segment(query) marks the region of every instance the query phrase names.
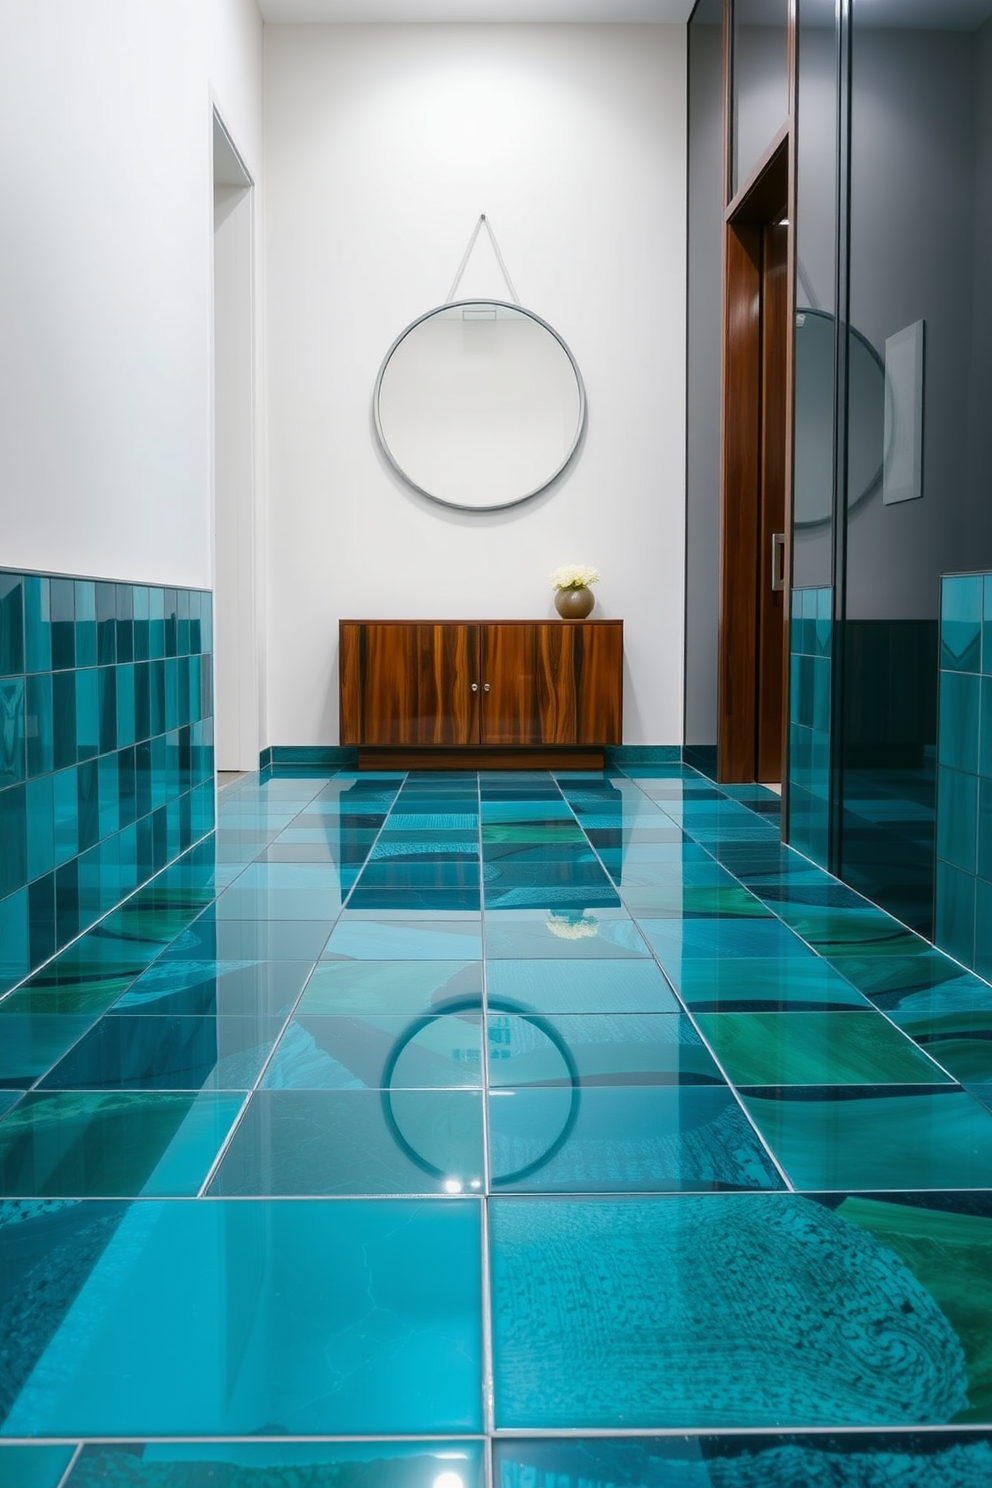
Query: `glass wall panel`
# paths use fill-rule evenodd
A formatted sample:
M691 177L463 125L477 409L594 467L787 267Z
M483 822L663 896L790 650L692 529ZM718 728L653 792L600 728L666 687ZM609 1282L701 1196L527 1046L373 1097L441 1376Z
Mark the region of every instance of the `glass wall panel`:
M941 573L992 565L989 488L992 316L987 273L992 221L992 4L949 7L941 0L924 5L852 6L848 433L843 690L840 730L841 808L838 860L842 877L928 936L933 928L938 690L938 623Z
M712 776L716 767L720 521L720 441L722 258L724 201L723 0L699 0L688 29L689 103L688 151L687 550L685 712L685 741L688 761Z
M734 120L733 189L735 194L748 180L772 141L787 121L789 100L788 71L788 20L789 0L733 0L733 116Z

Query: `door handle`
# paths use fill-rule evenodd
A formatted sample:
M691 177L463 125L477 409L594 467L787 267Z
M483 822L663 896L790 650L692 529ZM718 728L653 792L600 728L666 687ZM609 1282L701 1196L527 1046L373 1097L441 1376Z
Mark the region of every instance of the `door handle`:
M773 533L771 539L771 588L773 592L785 591L785 549L786 533Z
M485 682L483 689L485 693L489 693L491 689L489 684Z
M471 691L474 693L478 692L479 688L478 683L474 682L471 685Z

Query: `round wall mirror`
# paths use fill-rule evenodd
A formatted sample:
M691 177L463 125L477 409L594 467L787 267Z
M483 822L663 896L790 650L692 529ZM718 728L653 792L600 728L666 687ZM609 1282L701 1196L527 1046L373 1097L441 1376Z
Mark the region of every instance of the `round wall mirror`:
M377 379L374 396L375 427L385 455L398 474L419 492L443 504L467 510L491 510L511 506L538 494L559 476L575 454L585 422L585 395L579 371L567 345L549 325L533 313L502 301L458 301L428 312L406 328L388 352Z
M833 446L834 316L827 312L803 308L796 314L795 375L795 440L794 519L797 527L811 527L830 521L833 511ZM883 467L885 376L883 364L876 350L860 332L850 326L849 345L848 506L851 511L880 487Z

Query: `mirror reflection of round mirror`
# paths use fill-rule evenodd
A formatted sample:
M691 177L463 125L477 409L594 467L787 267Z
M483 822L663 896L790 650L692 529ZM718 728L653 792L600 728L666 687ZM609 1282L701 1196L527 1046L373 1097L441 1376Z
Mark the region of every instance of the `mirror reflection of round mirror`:
M794 520L797 527L809 527L830 521L833 511L833 448L834 316L819 310L801 309L796 314ZM877 352L860 332L850 326L849 347L849 449L848 510L853 509L879 488L882 478L884 431L885 379L883 364Z
M385 455L400 476L421 493L447 505L468 510L491 510L514 505L542 491L565 469L579 445L585 418L585 395L580 375L569 348L549 325L529 311L498 301L459 301L429 312L406 329L387 354L376 384L373 404L376 429Z

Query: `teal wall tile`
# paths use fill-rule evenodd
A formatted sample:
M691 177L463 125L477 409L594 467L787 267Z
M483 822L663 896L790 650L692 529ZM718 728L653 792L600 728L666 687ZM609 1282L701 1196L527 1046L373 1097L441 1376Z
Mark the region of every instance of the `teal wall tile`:
M78 827L78 796L76 771L75 767L52 775L54 819L54 852L56 865L63 864L75 857L79 850Z
M9 896L22 887L26 881L27 867L27 837L26 790L24 784L15 784L0 790L0 874L0 898Z
M977 857L977 872L980 877L992 883L992 779L984 777L979 780L978 834Z
M75 663L76 667L94 667L97 662L96 602L96 586L93 580L75 580L75 644L76 648Z
M0 994L26 977L29 969L28 901L27 888L23 887L15 894L0 898Z
M54 768L58 770L76 763L77 757L76 728L76 678L73 670L55 672L52 677L53 693L53 732Z
M812 662L812 725L814 729L827 733L830 727L831 707L831 664L826 658L814 658Z
M76 758L80 761L99 755L100 740L99 676L95 666L75 671L76 691Z
M203 592L54 575L28 575L0 569L0 889L9 944L3 963L4 991L214 828L212 680L212 598Z
M793 590L791 602L792 624L790 628L790 725L787 770L789 784L786 840L825 867L829 840L830 746L832 671L833 591L828 587Z
M980 717L978 770L983 776L992 777L992 677L982 677L979 682L980 692Z
M50 773L27 781L25 790L26 802L26 821L30 824L27 834L27 879L30 881L51 872L55 865L54 802L53 777Z
M939 703L938 758L939 764L977 774L979 755L980 679L977 675L943 671L940 680Z
M24 677L0 678L0 788L25 779L25 692Z
M833 597L831 588L816 590L816 612L815 651L818 656L830 657L832 649L832 609Z
M54 576L50 582L51 639L52 666L54 670L72 669L76 665L75 650L75 586L73 580Z
M983 628L982 651L982 672L986 675L992 675L992 574L984 574L983 579Z
M117 660L117 586L112 583L103 582L96 585L97 664L104 666L113 665Z
M939 858L972 875L976 874L978 838L978 776L942 767L938 772L937 851Z
M27 774L29 778L49 773L54 769L54 751L52 675L48 671L26 675L25 684L25 734Z
M0 678L24 673L25 668L24 635L24 581L22 575L0 572Z
M981 648L983 609L983 575L956 575L944 577L942 582L940 639L941 669L977 673L981 666Z
M974 965L976 881L974 876L938 860L936 872L936 940L938 945L969 967Z
M26 575L24 581L25 665L28 672L50 671L52 665L51 652L51 628L50 581L47 576Z
M976 882L974 970L987 979L992 979L992 882L980 877Z

